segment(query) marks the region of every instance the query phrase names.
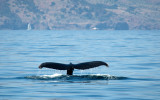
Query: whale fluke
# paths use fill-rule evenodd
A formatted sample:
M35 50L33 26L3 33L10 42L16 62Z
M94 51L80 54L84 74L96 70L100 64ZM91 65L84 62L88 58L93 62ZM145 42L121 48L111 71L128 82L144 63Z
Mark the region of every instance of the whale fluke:
M92 62L87 62L76 64L71 64L73 63L67 64L58 63L52 62L47 62L40 64L39 68L42 69L44 67L53 69L62 70L67 70L67 75L72 75L73 74L73 70L76 69L78 69L83 70L92 68L97 67L103 65L107 66L108 67L109 67L107 63L100 61L90 61Z
M53 62L44 62L46 63L42 63L39 67L41 69L44 67L53 69L62 70L69 70L70 68L70 66L66 64L57 63Z
M93 61L89 62L86 62L77 64L76 63L74 67L75 69L79 69L83 70L92 68L97 67L103 65L104 65L108 67L108 64L104 62L100 61Z

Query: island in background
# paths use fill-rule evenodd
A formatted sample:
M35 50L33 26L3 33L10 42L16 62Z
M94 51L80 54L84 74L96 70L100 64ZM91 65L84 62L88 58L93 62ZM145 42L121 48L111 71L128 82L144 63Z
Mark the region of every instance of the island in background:
M160 28L160 1L158 0L1 0L0 3L0 29L3 30L26 30L27 28L35 30L159 30Z

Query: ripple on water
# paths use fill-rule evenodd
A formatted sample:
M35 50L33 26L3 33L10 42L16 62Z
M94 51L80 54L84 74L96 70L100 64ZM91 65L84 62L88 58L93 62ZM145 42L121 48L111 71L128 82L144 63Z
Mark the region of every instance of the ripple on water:
M29 79L42 80L64 80L62 81L69 80L73 81L72 80L74 81L75 80L83 80L81 81L86 80L120 80L129 79L127 77L123 77L113 76L106 74L102 75L104 74L89 75L70 75L72 76L66 75L58 74L55 74L51 75L46 75L32 76L27 76L23 78Z

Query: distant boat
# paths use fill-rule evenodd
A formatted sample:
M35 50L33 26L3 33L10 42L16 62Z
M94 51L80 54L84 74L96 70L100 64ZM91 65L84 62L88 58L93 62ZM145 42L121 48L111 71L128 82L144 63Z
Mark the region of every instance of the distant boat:
M31 30L32 28L31 29L31 24L29 22L28 25L27 30Z
M92 30L98 30L98 28L94 27L93 26Z

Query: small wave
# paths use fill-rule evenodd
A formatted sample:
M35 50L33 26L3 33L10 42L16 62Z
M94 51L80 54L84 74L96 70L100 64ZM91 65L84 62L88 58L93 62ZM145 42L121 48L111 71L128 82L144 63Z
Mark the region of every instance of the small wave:
M26 76L25 78L29 79L44 80L118 80L129 79L126 77L120 77L108 75L104 74L105 75L100 74L92 75L69 75L71 76L67 75L58 74L55 74L51 75L47 75L33 76Z

